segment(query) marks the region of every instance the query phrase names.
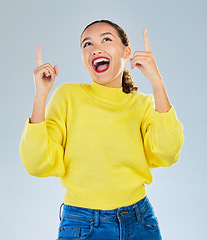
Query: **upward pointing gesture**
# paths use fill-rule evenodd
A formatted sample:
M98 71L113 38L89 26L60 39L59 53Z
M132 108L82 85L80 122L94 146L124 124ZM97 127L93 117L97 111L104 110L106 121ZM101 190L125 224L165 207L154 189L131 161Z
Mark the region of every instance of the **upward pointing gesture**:
M42 65L41 50L38 44L36 47L36 67L38 68Z
M41 51L39 45L37 45L36 48L36 67L37 67L33 72L34 79L35 83L36 95L44 97L47 97L52 87L56 77L57 77L58 71L58 66L56 65L55 64L54 68L48 63L42 65Z
M144 75L150 80L152 84L159 79L161 79L155 60L151 52L151 51L148 38L147 35L147 29L144 29L143 33L144 41L144 51L135 51L135 52L132 58L128 59L131 63L131 70L133 70L135 66L136 67L141 70Z
M143 31L144 37L144 41L145 51L147 52L151 52L149 43L147 35L147 29L144 29L144 33Z
M160 75L154 58L151 52L149 42L147 35L147 31L145 28L143 32L144 40L144 51L136 51L133 56L133 58L128 59L131 63L131 69L135 69L133 68L136 67L141 70L144 75L149 79L152 85L154 94L155 103L156 111L161 113L170 111L171 106L170 102L168 98L164 83Z

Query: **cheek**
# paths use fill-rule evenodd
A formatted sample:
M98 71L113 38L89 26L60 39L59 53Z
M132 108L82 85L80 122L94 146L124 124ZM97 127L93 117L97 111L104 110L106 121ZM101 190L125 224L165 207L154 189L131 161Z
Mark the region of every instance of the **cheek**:
M85 69L87 67L88 63L88 54L84 52L83 54L82 52L82 61Z
M122 67L123 61L123 57L120 52L116 52L115 56L114 54L115 58L114 56L114 62L117 68L118 66L118 68Z
M124 54L122 49L121 49L118 47L111 49L112 56L113 56L117 59L115 60L121 62Z

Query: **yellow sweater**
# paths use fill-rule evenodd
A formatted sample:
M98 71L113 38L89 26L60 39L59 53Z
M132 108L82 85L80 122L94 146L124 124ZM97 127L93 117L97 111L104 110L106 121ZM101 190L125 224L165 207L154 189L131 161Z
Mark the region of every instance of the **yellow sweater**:
M61 178L61 183L66 189L64 203L75 206L96 209L107 210L130 205L145 197L146 193L145 184L153 183L150 169L161 166L168 167L178 161L183 140L183 126L178 120L173 105L167 113L160 113L155 111L154 99L152 95L148 95L138 92L125 94L122 88L111 88L96 83L92 80L91 84L77 83L65 83L55 90L46 107L45 121L35 124L29 123L29 117L24 128L20 145L20 152L23 163L29 174L39 177L55 176Z

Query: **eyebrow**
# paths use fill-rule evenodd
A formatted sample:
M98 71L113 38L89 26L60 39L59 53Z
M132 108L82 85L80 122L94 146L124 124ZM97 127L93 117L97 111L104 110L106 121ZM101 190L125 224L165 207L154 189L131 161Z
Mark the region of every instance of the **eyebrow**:
M114 35L113 34L109 32L105 32L105 33L100 34L100 36L108 35L109 34L113 36L114 38ZM84 41L91 39L91 37L87 37L81 42L81 46L82 45Z

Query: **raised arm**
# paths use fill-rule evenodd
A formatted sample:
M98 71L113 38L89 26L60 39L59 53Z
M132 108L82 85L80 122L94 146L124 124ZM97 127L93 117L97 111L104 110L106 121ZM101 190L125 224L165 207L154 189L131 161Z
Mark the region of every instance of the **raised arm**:
M47 97L54 83L56 77L58 73L58 68L55 64L54 68L48 63L42 65L41 50L38 44L36 47L36 67L37 67L33 72L34 79L35 85L35 91L36 89L35 95L33 108L30 120L30 123L39 123L45 120L45 108Z
M66 133L65 123L66 115L64 89L60 88L55 90L48 104L46 114L45 109L46 101L48 94L52 87L58 72L56 64L54 69L49 63L42 65L42 63L40 48L37 44L37 57L36 59L37 67L33 72L36 90L33 109L31 118L28 118L23 131L20 146L20 153L23 164L29 174L39 177L54 176L60 177L65 173L64 163L64 159L63 161Z
M149 41L147 35L147 31L145 28L143 32L144 40L144 44L145 48L144 51L135 51L133 58L129 59L131 63L131 68L133 71L134 67L136 67L141 70L144 75L149 79L152 85L154 94L155 103L155 107L156 111L162 113L170 111L171 105L167 95L163 80L159 72L154 58L151 52Z
M131 69L135 69L133 68L136 67L142 71L142 72L151 82L154 94L154 99L150 95L147 109L142 124L141 128L143 139L146 156L148 160L150 168L153 168L161 166L167 167L178 161L180 153L184 138L183 131L183 127L177 118L176 113L174 107L170 104L163 81L159 72L154 58L151 52L149 41L147 35L147 31L145 28L143 32L144 42L144 51L136 51L133 56L130 60L131 64Z

